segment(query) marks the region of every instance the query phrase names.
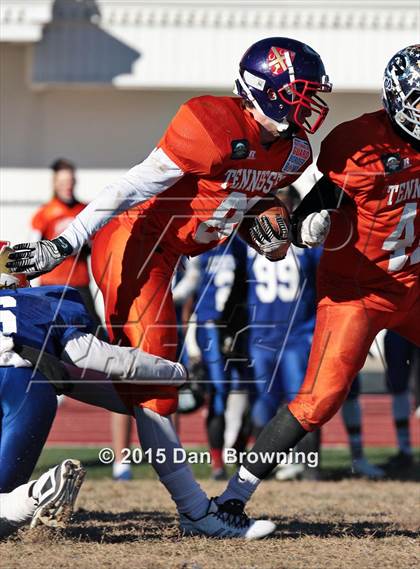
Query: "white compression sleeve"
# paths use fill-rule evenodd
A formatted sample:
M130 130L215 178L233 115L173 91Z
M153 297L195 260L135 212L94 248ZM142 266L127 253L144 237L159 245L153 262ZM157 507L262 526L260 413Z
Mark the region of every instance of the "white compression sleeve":
M195 479L187 461L181 460L186 454L175 431L170 418L161 416L150 409L135 407L135 415L138 432L143 452L150 452L149 458L161 481L168 491L176 504L178 511L196 519L204 515L208 508L209 500Z
M85 243L90 238L113 217L128 209L146 201L168 189L183 177L184 172L158 147L142 162L132 168L119 180L105 188L73 221L61 235L71 244L76 253Z
M183 452L176 449L183 449L170 418L162 416L148 408L136 407L135 413L137 428L143 450L152 449L151 458L152 463L159 476L162 477L184 466L183 462L174 463L174 458L177 452ZM157 449L163 449L162 458L157 455Z
M75 332L68 341L63 350L63 356L77 367L101 372L111 377L133 383L140 382L150 384L172 385L176 386L184 384L188 376L182 364L170 361L144 352L136 348L115 346L98 339L93 335L80 332Z

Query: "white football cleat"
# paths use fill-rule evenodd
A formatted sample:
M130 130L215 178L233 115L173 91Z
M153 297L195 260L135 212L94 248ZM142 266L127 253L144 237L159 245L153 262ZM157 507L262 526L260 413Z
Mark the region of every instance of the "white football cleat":
M38 502L37 507L33 515L30 527L33 528L41 524L51 527L55 527L64 528L72 515L75 502L86 472L78 460L66 459L57 466L51 469L39 478L35 484L33 493Z
M184 534L188 536L196 536L198 535L222 539L228 538L261 539L273 533L276 528L275 524L268 520L254 520L248 517L243 511L244 505L240 500L231 499L221 504L217 504L215 499L210 499L207 512L203 517L193 520L185 514L180 514L180 527Z
M357 475L366 477L370 479L380 479L385 477L385 472L383 469L368 462L367 458L362 458L352 461L352 472Z
M274 475L276 480L280 481L295 480L299 478L304 473L305 469L305 465L301 464L296 464L292 463L290 464L282 464L277 467Z

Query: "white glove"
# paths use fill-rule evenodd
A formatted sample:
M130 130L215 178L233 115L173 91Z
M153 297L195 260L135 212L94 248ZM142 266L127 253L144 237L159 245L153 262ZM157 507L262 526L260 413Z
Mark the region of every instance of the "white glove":
M52 240L43 240L35 242L18 244L13 247L13 252L9 254L8 261L6 266L12 273L39 274L47 272L51 270L68 256L72 254L73 248L64 237L59 237Z
M321 212L315 212L310 214L302 221L300 231L300 241L309 247L315 247L323 244L329 232L331 223L329 214L327 210L321 210Z

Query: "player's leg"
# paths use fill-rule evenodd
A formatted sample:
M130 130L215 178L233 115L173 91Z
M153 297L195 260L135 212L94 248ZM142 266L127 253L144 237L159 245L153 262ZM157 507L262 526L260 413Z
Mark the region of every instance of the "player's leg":
M205 535L220 538L224 537L254 539L264 537L274 531L275 525L268 521L257 521L250 519L243 513L239 512L235 503L220 508L212 498L209 502L206 495L196 481L188 464L182 458L185 452L180 443L170 419L162 416L147 408L136 408L135 413L142 446L145 452L151 451L150 457L153 465L161 481L166 487L177 506L180 517L181 530L187 535Z
M290 337L285 346L279 364L279 370L282 382L284 393L284 399L289 403L295 398L299 391L304 380L310 354L312 338L312 334L302 334L298 335L295 331L295 337ZM317 429L307 433L304 437L296 446L292 454L293 460L291 466L295 469L289 469L289 473L293 476L298 476L307 479L318 480L320 471L320 455L321 433L321 429ZM287 472L281 471L275 474L277 479L286 479Z
M197 340L202 356L202 360L206 370L207 374L209 396L209 405L206 423L208 441L211 455L212 467L212 475L214 479L223 479L225 476L223 457L225 422L225 412L229 386L225 370L225 361L220 349L219 332L216 326L213 322L197 323Z
M148 233L147 228L139 232L141 239L137 239L124 228L117 220L106 226L95 238L92 265L96 281L104 297L107 324L112 339L172 360L176 357L177 336L176 317L171 294L171 277L178 257L155 246L159 241L159 235ZM192 484L200 502L207 500L207 511L201 519L189 521L195 526L188 531L210 535L221 535L257 537L271 533L274 525L261 527L241 517L241 524L237 524L237 517L234 513L222 511L214 502L210 502L194 480L188 466L160 479L172 496L179 496L179 492L191 493ZM162 423L165 417L176 410L177 392L175 387L149 386L127 386L122 390L117 383L120 396L133 408L140 430L145 416L141 411L147 409ZM160 448L167 457L171 451L170 437L160 446L159 439L153 437L149 442L154 452ZM146 440L142 431L142 445Z
M256 346L250 343L250 356L254 371L254 386L255 396L251 412L251 416L254 428L255 437L259 435L265 426L275 414L282 398L282 392L281 379L278 370L278 359L279 353L277 349L265 346Z
M319 303L312 347L305 379L297 397L286 407L281 408L259 436L252 450L252 461L247 459L243 465L230 481L226 490L218 499L221 504L226 500L236 499L246 502L256 489L260 481L268 475L276 463L276 457L287 452L297 444L308 432L319 428L333 416L347 396L352 380L364 364L369 348L378 331L387 326L388 314L366 308L362 303ZM266 460L267 456L272 456L273 460Z
M397 437L398 447L398 455L391 457L389 462L385 464L385 469L395 471L411 467L413 463L413 457L409 429L410 407L409 380L415 346L410 342L395 332L388 330L384 342L385 359L387 368L386 373L387 383L388 389L392 396L392 409L393 419Z
M0 372L0 398L1 420L0 459L0 492L9 492L18 486L27 482L32 473L46 440L56 413L57 403L56 393L52 387L42 375L38 373L32 378L33 370L29 368L23 368L1 367Z
M104 297L106 325L112 342L127 346L138 347L147 352L175 361L177 341L176 317L171 295L171 278L178 256L168 251L164 251L158 246L159 236L150 231L141 218L135 222L135 230L130 231L116 219L103 228L95 237L92 253L92 268L95 279ZM177 400L177 389L171 386L119 385L118 390L122 398L130 405L138 404L152 408L163 414L175 412Z
M130 448L132 417L130 416L114 413L113 412L111 418L112 443L116 459L113 463L112 468L112 478L117 481L127 481L132 479L132 472L130 464L122 462L123 456L123 448Z
M400 345L404 357L408 356L410 363L415 349L420 347L420 328L419 324L420 312L420 297L417 296L410 306L393 314L388 328L412 344L411 348L405 343L404 347ZM399 442L405 450L409 450L408 439L409 430L405 428L407 414L409 414L409 406L407 409L407 398L403 395L400 400L398 397L393 405L395 416L401 419L400 428L401 438ZM393 354L389 353L389 360L388 366L391 366L391 370L392 380L388 371L388 379L392 382L394 390L404 392L406 383L408 383L407 373L407 366L402 365L402 381L398 381L396 368L394 371ZM403 467L409 467L412 462L410 454L399 455L386 466L388 470L398 471ZM408 355L409 349L411 353Z
M234 448L241 452L245 450L250 435L251 427L251 423L249 413L249 401L250 369L249 371L243 362L238 362L234 365L232 364L230 369L231 383L226 405L225 416L224 447L228 449Z
M352 463L352 469L353 473L373 479L383 478L385 472L379 467L370 463L366 458L364 453L362 431L362 416L361 407L359 399L360 391L360 377L358 374L353 382L349 393L342 407L342 417L348 437Z

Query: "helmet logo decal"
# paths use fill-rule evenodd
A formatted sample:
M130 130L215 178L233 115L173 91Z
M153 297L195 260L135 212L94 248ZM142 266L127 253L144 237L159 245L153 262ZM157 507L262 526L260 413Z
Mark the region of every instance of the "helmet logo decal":
M295 57L295 53L289 50L277 47L271 47L268 56L268 65L270 70L273 75L279 75L288 70L292 63Z
M263 91L265 87L266 81L263 79L245 70L243 78L249 86L253 87L261 91Z

